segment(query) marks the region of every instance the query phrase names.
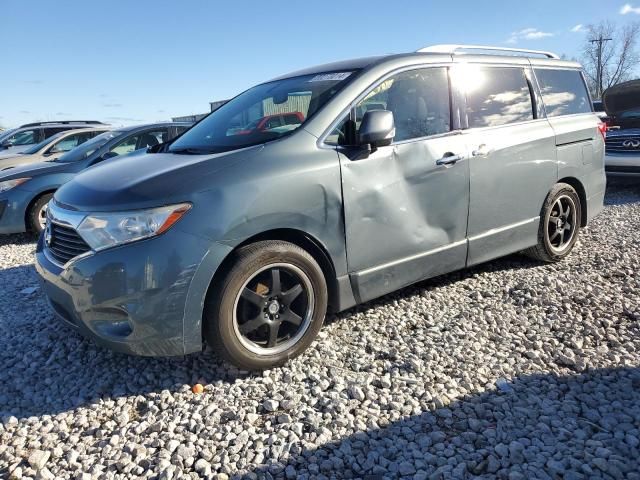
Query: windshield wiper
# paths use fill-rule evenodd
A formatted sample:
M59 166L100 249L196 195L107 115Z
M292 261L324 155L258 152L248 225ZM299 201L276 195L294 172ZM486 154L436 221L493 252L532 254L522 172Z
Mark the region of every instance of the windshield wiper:
M214 153L212 151L208 150L189 147L183 147L185 148L170 149L167 153L183 154L198 155L210 153Z

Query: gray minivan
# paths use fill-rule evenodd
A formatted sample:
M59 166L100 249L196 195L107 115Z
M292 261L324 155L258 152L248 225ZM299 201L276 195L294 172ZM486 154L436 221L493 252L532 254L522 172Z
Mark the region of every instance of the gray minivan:
M201 350L205 341L230 362L244 369L262 369L282 364L308 347L321 327L327 311L337 312L419 281L522 250L546 263L559 261L571 252L581 228L602 210L604 193L604 129L594 112L580 66L544 52L504 51L487 47L435 46L414 53L358 59L310 68L263 83L237 96L171 143L140 157L105 163L85 171L57 191L49 207L47 228L38 243L36 264L52 308L63 320L99 343L123 352L144 355L180 355ZM265 117L289 113L298 121L264 128L249 128Z

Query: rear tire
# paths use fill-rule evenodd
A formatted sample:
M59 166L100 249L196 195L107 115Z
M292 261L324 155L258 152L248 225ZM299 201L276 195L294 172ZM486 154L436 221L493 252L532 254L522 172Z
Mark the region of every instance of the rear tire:
M41 195L33 204L28 213L28 227L30 231L39 236L46 226L46 211L48 203L53 198L53 193Z
M579 196L573 187L564 183L559 183L554 186L545 200L540 216L540 223L538 235L538 244L524 251L525 254L537 260L550 263L561 261L570 254L577 240L581 225L582 209Z
M279 366L302 353L313 341L321 328L326 314L328 298L326 282L321 268L312 256L303 249L291 243L280 241L261 241L237 250L231 268L218 280L205 306L204 332L206 341L224 359L242 369L249 370L261 370Z

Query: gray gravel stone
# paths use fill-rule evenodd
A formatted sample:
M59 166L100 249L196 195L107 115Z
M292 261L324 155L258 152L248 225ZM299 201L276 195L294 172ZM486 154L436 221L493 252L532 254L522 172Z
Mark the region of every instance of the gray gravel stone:
M50 451L35 450L28 456L28 463L34 470L38 471L44 468L50 456Z
M96 480L139 478L171 480L220 479L446 478L555 479L627 478L640 480L640 307L640 186L611 183L605 210L581 235L574 253L562 262L545 266L517 255L427 281L327 319L318 339L307 352L284 367L257 374L231 369L209 352L178 358L143 358L117 354L88 342L53 317L40 289L27 296L19 292L39 284L33 266L34 242L26 236L0 237L0 429L0 477L7 475L9 465L15 477ZM194 396L190 387L202 382L206 392Z

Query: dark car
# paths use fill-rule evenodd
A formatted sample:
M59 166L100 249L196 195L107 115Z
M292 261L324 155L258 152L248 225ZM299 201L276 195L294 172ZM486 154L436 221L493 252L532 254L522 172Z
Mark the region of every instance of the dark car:
M603 95L603 102L607 117L607 125L605 169L608 176L628 176L635 177L640 176L640 80L634 80L617 85L606 90Z
M39 233L43 230L46 222L46 211L48 202L59 187L73 178L80 172L105 160L153 147L177 137L190 127L191 123L157 123L123 128L103 133L75 148L55 160L16 166L0 171L0 234L6 234L24 232L28 230Z

